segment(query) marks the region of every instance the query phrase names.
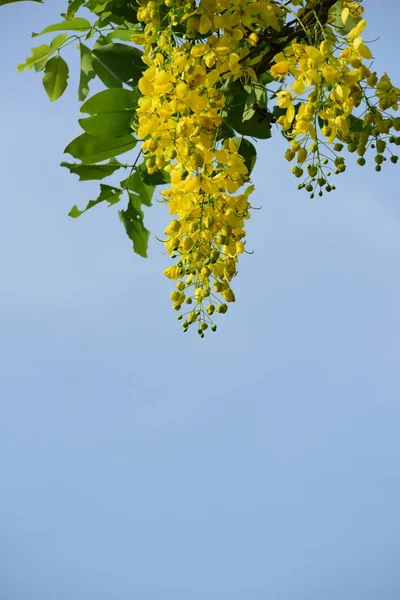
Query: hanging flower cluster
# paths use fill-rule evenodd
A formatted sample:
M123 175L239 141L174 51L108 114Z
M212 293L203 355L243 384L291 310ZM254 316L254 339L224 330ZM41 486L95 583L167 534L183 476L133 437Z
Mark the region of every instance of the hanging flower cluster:
M145 140L142 146L149 174L164 167L171 175L171 188L161 192L174 218L165 230L167 251L177 262L165 270L165 276L177 281L176 290L171 293L172 305L178 312L188 305L188 311L179 315L185 331L195 322L201 337L208 327L216 329L212 316L214 312L225 313L229 303L236 300L230 283L236 274L239 255L245 251L245 220L250 217L249 196L254 186L242 187L249 182L248 168L239 152L240 139L221 135L226 99L223 86L226 81L258 82L253 66L262 58L252 53L259 39L257 31L271 27L279 32L282 11L274 1L261 2L218 0L208 0L200 3L165 0L144 2L138 12L138 19L145 24L143 34L133 36L132 40L143 45L145 52L143 59L148 66L138 86L143 96L139 101L136 126L139 137ZM182 36L182 44L176 44L176 32Z
M372 53L361 37L367 22L363 19L351 29L346 37L329 35L317 46L294 43L276 56L271 75L280 78L292 77L290 88L277 92L278 106L286 112L278 118L278 122L291 142L285 158L290 161L296 158L298 165L292 168L294 175L301 178L306 171L305 181L298 188L304 188L314 196L315 190L319 188L319 195L334 188L327 178L332 171L338 175L346 170L345 160L340 154L346 144L349 153L356 152L359 156L357 163L362 166L367 160L363 157L369 147L376 148L376 170L381 171L381 165L386 159L384 152L389 150L391 162L396 163L399 158L387 148L387 141L399 145L400 140L393 133L400 130L400 118L393 119L392 115L387 113L388 108L397 111L400 90L394 86L386 73L380 78L363 63L372 59ZM345 25L351 10L358 17L363 9L356 3L347 3L341 16ZM361 126L354 131L354 113L358 109L358 119Z

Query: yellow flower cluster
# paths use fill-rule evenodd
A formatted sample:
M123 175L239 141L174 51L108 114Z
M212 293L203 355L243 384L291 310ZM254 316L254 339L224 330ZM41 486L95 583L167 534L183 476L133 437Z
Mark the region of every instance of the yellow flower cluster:
M313 195L318 186L320 196L324 185L327 192L335 188L327 182L324 166L329 164L336 174L344 172L346 168L344 157L338 155L346 142L348 151L358 153L360 166L365 164L364 156L369 146L378 148L376 159L378 171L385 158L382 154L386 148L386 138L398 145L400 141L394 136L388 136L390 129L399 130L399 120L385 114L386 109L398 110L400 90L393 86L386 73L379 79L363 62L372 59L372 53L361 36L367 22L362 18L345 37L339 38L331 32L317 47L306 43L294 43L274 57L275 63L270 70L272 77L293 79L288 89L276 91L277 103L282 112L277 121L291 142L285 156L290 161L297 157L297 165L291 169L296 177L302 177L304 173L303 165L307 167L306 181L298 187L303 187ZM357 2L345 2L341 18L345 25L349 16L360 16L363 10ZM358 131L353 131L356 117L361 125ZM391 155L392 162L397 162L397 156ZM359 114L355 116L356 108Z
M245 251L245 220L249 218L251 186L240 190L249 180L248 169L239 151L240 139L221 136L226 97L220 87L227 80L257 81L253 66L261 57L254 58L251 52L258 41L255 26L279 28L280 10L273 1L260 2L220 0L208 0L196 3L164 2L144 2L138 12L138 19L145 24L143 34L133 36L134 41L142 44L145 50L144 60L148 67L139 83L140 97L136 126L138 136L144 140L142 148L149 174L163 168L170 173L171 187L161 193L174 218L165 231L167 251L177 262L165 270L165 276L177 281L176 290L170 293L174 308L180 312L183 305L192 305L185 315L180 314L185 332L192 323L197 323L201 337L210 324L214 331L213 312L227 312L227 303L236 301L230 282L237 272L238 256ZM173 39L177 30L185 41L178 46Z

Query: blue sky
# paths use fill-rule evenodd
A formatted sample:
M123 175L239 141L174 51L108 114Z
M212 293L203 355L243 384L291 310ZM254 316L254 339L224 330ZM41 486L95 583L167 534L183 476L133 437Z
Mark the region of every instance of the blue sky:
M337 192L312 201L298 190L283 158L283 139L259 143L255 201L262 206L249 224L248 242L255 254L244 258L235 286L237 303L219 323L218 333L201 340L194 334L183 335L169 301L170 286L161 273L167 262L153 236L148 261L133 255L114 208L99 207L75 221L66 216L71 206L97 194L97 184L83 184L59 166L64 146L79 132L76 93L77 55L66 53L72 69L71 88L56 104L49 103L36 73L17 74L15 65L30 53L30 33L58 20L65 3L55 0L42 5L23 3L1 7L2 59L0 69L2 80L1 192L0 249L2 260L2 292L0 296L0 598L6 600L204 600L367 600L399 598L400 504L400 379L398 366L400 325L400 212L398 204L399 167L386 165L382 173L352 166L337 181ZM381 36L374 46L377 67L400 82L396 48L400 7L395 2L365 0L369 40ZM154 233L162 231L168 215L158 204L146 211L147 223Z

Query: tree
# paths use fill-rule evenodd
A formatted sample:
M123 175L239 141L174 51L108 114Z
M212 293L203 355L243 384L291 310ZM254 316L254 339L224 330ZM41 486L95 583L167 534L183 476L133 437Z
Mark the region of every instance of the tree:
M251 213L251 173L257 160L254 139L270 139L273 127L287 139L286 160L296 162L291 171L299 180L298 189L321 196L336 189L331 175L340 175L347 169L343 150L356 155L358 165L363 166L372 153L378 173L387 159L396 164L398 157L391 150L400 144L400 117L394 117L400 94L385 72L381 77L372 69L372 53L361 37L366 25L361 2L346 0L228 0L70 0L60 22L47 27L33 37L56 33L51 43L38 45L18 70L32 69L43 73L43 85L51 101L57 100L67 88L69 69L61 54L67 44L78 43L81 65L78 95L84 117L79 120L83 133L68 144L65 151L78 161L61 163L81 180L104 180L118 171L128 170L119 187L100 182L100 195L83 209L73 206L69 215L74 218L101 202L116 204L126 197L126 207L118 212L136 253L146 258L149 233L144 224L142 205L150 206L156 186L164 186L159 195L173 218L165 230L165 249L174 262L164 273L177 284L170 297L186 332L194 323L201 337L209 326L215 332L214 313L224 313L235 298L231 283L237 272L239 255L245 251L245 223ZM106 89L88 98L91 80L98 77ZM94 17L90 20L76 14L85 8ZM133 158L123 163L116 158L126 153ZM0 0L1 5L23 0Z

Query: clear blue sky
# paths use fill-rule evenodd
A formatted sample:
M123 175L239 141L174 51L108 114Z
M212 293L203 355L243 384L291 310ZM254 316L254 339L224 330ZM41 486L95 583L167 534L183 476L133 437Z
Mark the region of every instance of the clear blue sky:
M15 66L30 53L30 33L58 19L65 3L51 0L42 5L26 3L0 7L2 44L0 109L2 114L0 251L2 256L0 308L0 599L11 600L397 600L400 596L400 435L399 341L400 337L400 250L399 167L386 165L382 173L353 167L337 181L337 192L315 201L298 191L282 155L283 141L260 143L255 200L262 207L249 225L248 243L256 253L244 258L236 286L238 302L220 322L219 333L200 340L196 334L183 335L168 300L170 286L161 273L167 262L153 236L148 261L133 255L114 208L99 207L75 221L66 216L70 207L96 195L97 184L79 184L76 178L58 167L64 146L77 134L76 54L67 53L72 67L71 88L56 104L49 103L36 73L17 74ZM400 82L397 46L400 7L395 1L365 1L369 38L383 37L374 45L378 69L387 70ZM147 222L154 233L162 231L167 215L162 205L147 210Z

